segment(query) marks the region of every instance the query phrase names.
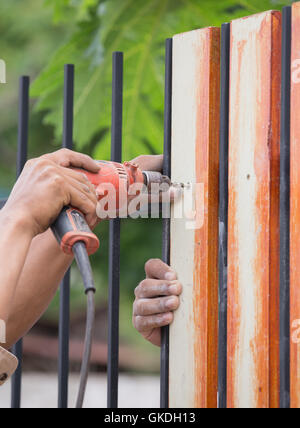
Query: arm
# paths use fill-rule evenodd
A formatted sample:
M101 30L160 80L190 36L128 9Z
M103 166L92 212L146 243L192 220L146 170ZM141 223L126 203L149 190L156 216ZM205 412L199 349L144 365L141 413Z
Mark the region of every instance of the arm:
M0 217L0 234L1 238L0 243L0 270L1 274L0 289L0 319L7 323L9 317L10 311L15 294L17 285L23 268L28 250L32 239L34 235L28 224L16 213L7 213L2 210Z
M29 252L18 283L9 318L7 325L7 336L8 340L6 347L8 348L27 332L38 320L48 307L56 292L60 283L73 260L73 258L64 254L58 244L50 228L48 231L34 238L29 249Z
M96 208L97 198L93 186L88 183L84 175L65 167L71 165L84 168L93 172L99 171L99 167L92 159L87 156L64 150L28 162L20 178L14 188L6 205L0 213L0 217L4 225L0 243L0 272L3 272L0 291L0 319L7 321L7 342L4 347L8 348L20 337L27 332L44 311L48 305L72 259L62 253L51 232L48 228L64 206L69 204L81 210L85 215L91 227L97 223ZM8 242L12 243L12 251L8 251ZM13 222L15 212L18 216L18 221ZM10 228L6 219L13 223ZM18 264L16 258L11 255L16 253ZM22 226L16 227L19 222Z
M7 349L29 330L46 310L56 292L59 285L64 275L72 263L73 258L67 256L62 252L53 236L52 232L49 230L44 233L35 237L31 243L28 255L21 275L16 290L10 317L7 324L7 333L8 341L6 345ZM90 158L84 155L78 156L72 152L66 151L61 151L42 157L53 161L63 167L73 166L82 167L91 171L95 166L90 162L93 162ZM159 156L140 156L134 160L143 169L160 171L162 167L163 157ZM94 227L96 223L93 217L89 222L91 227ZM45 268L48 272L45 276Z

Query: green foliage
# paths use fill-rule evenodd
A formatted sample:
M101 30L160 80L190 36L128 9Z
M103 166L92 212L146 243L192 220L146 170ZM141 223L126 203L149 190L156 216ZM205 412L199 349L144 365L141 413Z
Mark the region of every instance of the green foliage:
M22 74L27 74L36 79L32 88L32 96L37 97L36 114L31 114L29 156L36 156L59 147L61 143L63 78L63 67L66 62L76 64L75 123L76 149L87 152L98 158L108 158L110 151L111 79L111 58L113 50L125 51L124 102L124 159L129 159L142 153L161 153L163 136L164 62L164 41L175 34L210 25L217 26L238 17L290 4L288 0L279 1L261 0L43 0L11 0L0 2L0 57L6 60L8 68L8 84L0 86L0 140L0 193L7 193L15 179L15 164L17 132L17 101L18 77ZM121 336L145 346L145 341L139 338L131 326L131 309L134 288L143 277L143 265L148 258L161 256L160 221L122 220L121 260ZM107 300L108 266L108 222L103 222L97 230L102 246L92 260L97 286L97 297L102 304ZM72 275L72 313L85 310L85 301L79 276L75 269ZM46 315L57 320L58 310L58 295Z
M37 110L46 110L45 123L55 125L57 141L62 135L61 112L62 107L61 98L63 79L63 64L69 62L76 64L75 121L75 139L79 150L93 149L92 154L98 158L109 158L111 91L111 56L113 51L120 50L125 52L124 127L124 158L128 159L142 153L160 153L162 148L163 130L164 66L164 40L178 33L206 26L217 26L231 19L292 3L288 1L250 0L109 0L85 0L69 1L47 0L53 6L56 19L63 18L66 8L76 14L76 19L80 21L69 42L60 47L48 65L35 82L32 89L32 96L38 97Z
M21 75L28 75L34 79L46 65L59 44L64 42L74 28L70 22L67 27L60 25L53 25L51 10L44 7L42 0L11 0L0 2L0 58L6 61L7 69L7 85L0 84L0 176L1 187L6 195L13 184L15 180L16 148L17 137L18 105L18 80ZM53 133L51 128L41 126L42 114L31 115L29 134L30 138L29 153L31 157L53 150L51 143L53 139Z

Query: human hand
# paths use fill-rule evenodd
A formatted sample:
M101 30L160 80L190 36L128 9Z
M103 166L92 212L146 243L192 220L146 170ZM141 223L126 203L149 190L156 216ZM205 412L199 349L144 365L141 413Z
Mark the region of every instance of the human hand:
M97 162L93 161L89 156L65 149L53 153L45 155L27 162L21 175L16 183L6 204L3 209L11 218L15 218L23 223L32 232L32 236L42 233L47 230L60 213L63 207L69 205L80 210L86 217L87 221L92 228L98 221L96 210L97 198L94 187L83 173L75 171L67 167L71 167L83 168L94 173L98 172L100 168Z
M158 259L150 259L145 266L146 278L138 286L135 290L135 301L133 307L133 325L142 335L147 340L159 347L161 343L161 327L166 326L172 323L174 316L173 312L179 307L180 302L179 297L182 292L182 286L177 278L177 274L167 265Z
M163 155L141 155L131 161L133 163L137 164L139 168L143 171L153 171L162 172L163 166Z

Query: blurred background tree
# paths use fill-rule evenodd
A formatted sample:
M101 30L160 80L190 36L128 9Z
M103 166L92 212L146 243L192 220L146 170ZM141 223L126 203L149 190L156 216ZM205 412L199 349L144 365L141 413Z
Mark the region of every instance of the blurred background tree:
M0 4L0 57L7 62L7 85L0 85L0 103L1 107L0 124L1 141L0 148L0 196L7 195L15 179L15 158L16 150L18 77L22 74L30 75L33 82L31 89L32 109L30 128L30 157L60 148L62 132L63 64L74 63L76 67L75 94L75 127L74 132L75 148L99 159L108 159L110 155L111 71L111 53L116 50L124 51L125 56L124 95L124 144L123 157L125 161L141 154L157 154L162 152L163 139L164 63L164 40L178 33L206 26L218 26L235 18L291 4L289 0L101 0L11 0ZM121 335L124 340L146 346L131 327L131 307L134 288L143 277L143 264L149 257L161 257L160 220L125 220L123 224L122 234L121 299ZM98 233L101 240L101 250L93 259L93 266L97 276L99 306L107 300L107 265L108 237L107 222L99 226ZM79 276L75 269L73 277L72 306L75 312L83 310L84 304ZM57 297L45 316L57 321ZM147 350L154 351L150 345Z

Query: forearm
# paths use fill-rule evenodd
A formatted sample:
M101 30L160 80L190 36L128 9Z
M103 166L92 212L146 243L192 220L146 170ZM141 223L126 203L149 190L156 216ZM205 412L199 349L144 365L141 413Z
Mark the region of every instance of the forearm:
M0 213L0 279L0 319L7 322L9 317L10 312L21 274L26 258L27 253L31 243L33 236L21 219L14 218L3 209Z
M50 229L43 234L38 236L32 241L26 261L18 283L9 318L7 325L7 347L13 344L21 337L26 334L46 310L55 294L60 283L72 262L72 257L66 255L62 252L53 235Z

